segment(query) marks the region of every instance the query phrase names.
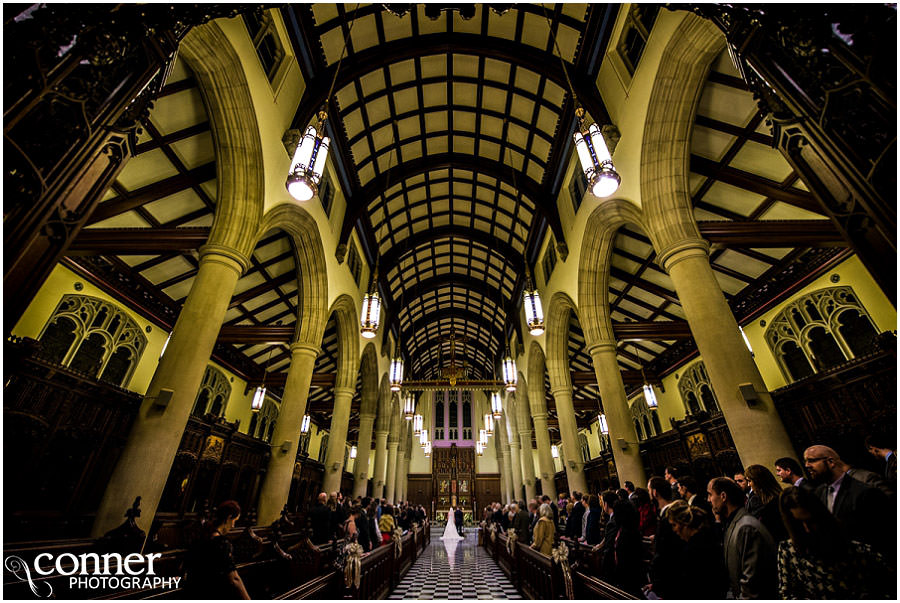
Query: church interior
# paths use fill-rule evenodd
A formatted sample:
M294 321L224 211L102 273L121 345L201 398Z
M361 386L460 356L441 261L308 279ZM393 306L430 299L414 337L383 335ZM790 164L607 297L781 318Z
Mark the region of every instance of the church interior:
M227 540L236 592L254 598L726 598L743 598L728 538L737 512L772 535L771 578L760 577L762 598L807 598L809 584L785 585L782 552L802 549L786 515L795 491L833 514L848 546L865 547L896 575L896 542L868 540L861 505L841 515L861 474L877 474L864 486L896 505L896 5L421 4L151 5L4 4L5 61L4 346L4 542L6 595L73 598L190 598L198 582L93 587L69 578L99 553L157 554L157 576L181 576L194 548ZM707 505L703 530L719 535L722 596L666 590L662 529L637 535L635 563L622 569L616 546L636 490L669 533L668 504ZM750 507L772 477L775 531ZM753 484L733 512L730 487L746 474ZM582 500L601 536L571 521ZM782 478L786 458L809 485ZM536 540L546 519L551 531L546 550ZM452 519L464 538L441 540ZM447 566L439 580L425 561ZM9 558L31 568L27 581Z

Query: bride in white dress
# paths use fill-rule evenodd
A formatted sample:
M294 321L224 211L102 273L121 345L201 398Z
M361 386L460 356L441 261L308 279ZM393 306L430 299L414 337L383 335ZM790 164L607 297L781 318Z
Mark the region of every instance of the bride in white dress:
M452 507L448 513L448 518L444 533L441 539L444 540L462 540L463 538L458 533L455 522L455 511Z

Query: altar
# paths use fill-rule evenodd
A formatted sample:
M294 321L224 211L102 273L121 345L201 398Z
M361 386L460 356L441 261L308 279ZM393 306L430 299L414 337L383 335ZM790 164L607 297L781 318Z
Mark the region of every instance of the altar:
M435 501L434 516L436 521L443 523L450 508L460 508L464 514L464 524L471 524L474 518L475 454L474 448L461 448L454 444L447 448L434 448L432 454L433 493L435 491Z

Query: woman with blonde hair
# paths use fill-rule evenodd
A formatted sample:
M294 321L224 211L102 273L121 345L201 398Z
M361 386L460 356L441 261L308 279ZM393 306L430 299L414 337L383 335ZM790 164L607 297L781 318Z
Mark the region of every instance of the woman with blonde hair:
M553 521L553 514L552 509L549 504L545 503L539 507L539 519L534 528L534 541L530 548L535 549L547 556L551 555L555 538L555 527Z

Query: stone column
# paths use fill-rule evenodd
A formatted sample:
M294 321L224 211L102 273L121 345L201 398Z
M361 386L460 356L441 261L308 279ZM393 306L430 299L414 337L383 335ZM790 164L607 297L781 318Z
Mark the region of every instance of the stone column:
M621 485L628 479L636 484L645 484L647 480L643 464L639 454L638 439L632 420L619 366L616 357L616 341L604 341L587 347L592 358L603 407L609 428L613 457ZM628 446L623 450L617 442L618 437L624 439Z
M320 351L318 347L303 343L293 343L291 347L291 363L289 368L282 401L272 440L272 448L265 479L260 493L258 507L258 525L269 525L278 518L289 497L292 478L299 446L301 424L306 408L309 390L316 359ZM281 444L286 441L291 443L288 451L281 451Z
M658 261L670 275L701 356L704 362L719 404L743 465L759 464L769 467L774 459L785 456L796 458L796 453L755 363L740 334L737 324L711 268L708 257L709 243L700 239L682 241L659 252ZM759 399L752 407L739 395L739 384L751 384Z
M329 432L329 438L325 461L325 475L322 488L328 493L340 490L344 464L344 458L352 399L355 389L348 387L334 387L334 407Z
M354 466L354 476L353 497L360 496L364 497L366 495L369 473L369 461L373 428L375 419L375 415L371 414L361 414L360 419L359 438L357 446L358 449L356 462Z
M395 484L394 495L394 501L400 501L404 490L404 484L405 476L403 472L403 465L409 445L408 430L410 422L402 418L400 425L398 448L396 459Z
M538 415L533 415L533 419L535 428L535 436L538 454L538 459L540 467L540 474L542 495L546 495L555 500L557 495L554 478L555 474L555 468L551 452L551 444L549 435L547 415L546 412Z
M534 498L535 494L535 470L531 442L532 438L531 421L527 393L521 390L517 392L515 409L516 425L520 450L520 461L522 473L522 479L525 490L526 502Z
M513 487L513 497L517 500L522 497L522 488L523 484L520 447L518 438L518 434L515 429L513 414L503 413L508 423L507 427L509 430L509 443L511 472Z
M556 490L554 478L555 469L550 450L551 445L548 428L546 401L543 378L539 379L532 377L529 386L528 398L534 426L539 465L539 473L538 477L541 481L542 494L556 500Z
M405 453L402 457L402 462L400 475L398 478L398 484L400 488L400 500L408 501L408 486L409 468L413 447L418 444L413 441L411 433L412 429L407 421L407 445Z
M500 452L500 456L502 471L502 478L504 482L504 488L505 492L504 503L508 503L513 497L515 489L510 454L510 448L508 440L508 433L505 418L502 415L500 419L495 419L495 434L497 435Z
M397 468L397 460L399 441L389 441L388 440L388 447L387 472L385 488L385 497L389 503L395 502L395 491Z
M553 393L558 418L563 446L567 453L564 464L564 468L567 478L569 491L576 490L583 492L587 492L587 486L584 474L584 462L579 452L580 448L578 439L577 424L574 409L571 384L554 387Z
M375 453L373 475L373 498L383 498L385 495L385 486L387 470L387 452L388 431L375 431Z
M249 263L247 257L232 249L210 244L202 246L198 271L172 333L171 339L150 384L124 449L108 482L92 528L92 536L96 538L122 523L125 511L129 509L137 496L141 496L141 516L138 523L145 532L149 530L181 440L203 376L238 279ZM161 390L169 390L172 394L164 407L157 403L167 398Z

